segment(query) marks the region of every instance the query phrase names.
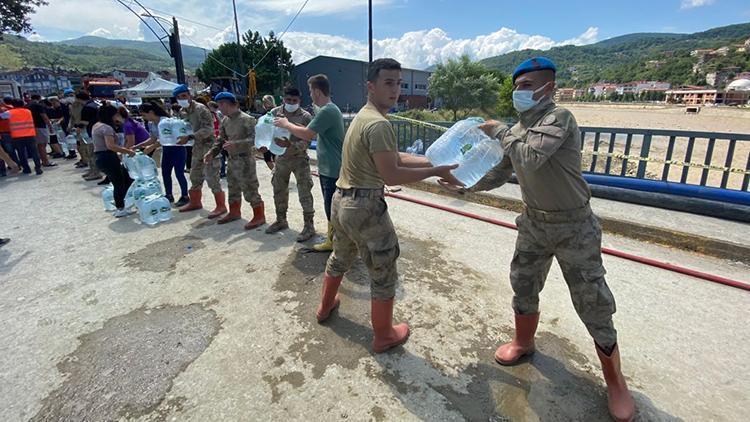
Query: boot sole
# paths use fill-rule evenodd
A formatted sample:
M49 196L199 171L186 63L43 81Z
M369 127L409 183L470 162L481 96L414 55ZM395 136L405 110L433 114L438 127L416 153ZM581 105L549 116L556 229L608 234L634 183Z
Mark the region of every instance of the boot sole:
M206 217L209 219L214 219L218 218L227 213L227 211L225 211L220 213L214 214L210 214Z
M373 345L373 352L379 354L379 353L383 353L396 347L405 344L408 340L411 334L411 329L409 329L405 338L399 341L388 344L387 345L376 348Z
M335 311L339 308L340 304L340 300L337 300L332 308L323 316L316 314L316 317L319 324L323 323L324 322L330 318L334 311Z
M531 357L535 352L535 350L532 350L521 355L517 358L514 360L510 361L506 361L500 360L496 355L494 358L497 363L503 366L512 366L518 363L522 360L524 360Z
M261 226L265 224L265 220L261 222L255 223L251 225L252 224L248 224L244 226L245 230L252 230Z
M224 224L232 222L240 219L242 217L238 217L234 218L225 220L220 220L216 223L219 224Z
M179 211L180 213L187 212L195 211L203 209L203 207L193 207L195 208L190 208L186 209L180 208Z

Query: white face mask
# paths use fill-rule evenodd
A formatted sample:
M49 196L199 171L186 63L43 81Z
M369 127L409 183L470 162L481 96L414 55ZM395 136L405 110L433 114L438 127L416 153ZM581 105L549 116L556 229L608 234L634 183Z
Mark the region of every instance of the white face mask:
M177 102L180 106L184 108L189 106L189 100L181 99L177 99Z
M284 107L285 111L291 113L292 113L296 112L299 108L299 104L286 104L285 102Z
M527 90L519 90L513 91L513 101L514 107L517 111L522 113L531 109L538 105L541 101L543 97L536 100L533 99L534 95L535 95L545 89L545 87L550 83L547 83L535 91Z

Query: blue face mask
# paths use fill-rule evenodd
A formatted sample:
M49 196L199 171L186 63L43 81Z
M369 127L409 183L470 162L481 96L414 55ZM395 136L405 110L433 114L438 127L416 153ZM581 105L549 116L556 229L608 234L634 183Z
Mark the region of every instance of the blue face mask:
M544 90L548 83L538 89L534 91L528 90L515 90L512 95L513 99L513 103L514 107L517 111L522 113L531 109L538 105L541 101L543 97L536 100L533 99L534 95Z

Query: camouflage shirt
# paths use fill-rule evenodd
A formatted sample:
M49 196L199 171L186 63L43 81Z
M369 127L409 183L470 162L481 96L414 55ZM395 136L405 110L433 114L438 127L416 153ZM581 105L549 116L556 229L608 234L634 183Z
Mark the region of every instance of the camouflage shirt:
M275 107L271 112L274 117L285 117L292 123L305 127L311 122L312 116L306 111L301 108L301 107L293 113L286 112L283 106ZM308 142L291 135L290 141L291 145L282 156L281 156L276 159L286 159L291 158L306 157L309 144Z
M206 106L195 101L192 101L189 107L183 109L181 113L181 117L189 122L193 129L196 144L197 143L202 143L211 144L215 142L214 135L213 117L210 111Z
M505 155L502 161L474 186L471 191L489 190L502 185L515 173L520 185L524 203L531 208L547 211L562 211L580 208L587 204L591 196L590 190L582 175L581 166L581 142L580 133L575 119L569 110L556 106L553 102L548 100L531 110L521 114L519 122L510 129L502 128L497 131L496 136L503 144Z
M223 143L227 142L235 145L234 150L229 152L230 157L242 154L254 154L255 129L256 119L251 116L239 110L233 114L224 116L220 125L220 135L210 151L212 155L216 156L221 152Z

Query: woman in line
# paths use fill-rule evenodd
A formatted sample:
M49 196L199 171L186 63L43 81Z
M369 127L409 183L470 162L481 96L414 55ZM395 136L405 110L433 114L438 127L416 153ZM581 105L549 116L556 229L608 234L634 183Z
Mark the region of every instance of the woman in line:
M98 110L98 122L92 127L92 142L94 146L94 154L97 167L104 172L114 187L114 199L117 210L112 214L117 218L123 217L135 212L125 208L125 197L130 186L133 182L126 170L121 164L118 153L125 154L132 156L136 153L132 150L118 145L115 127L123 122L115 107L109 104L104 104Z
M165 197L171 202L174 202L172 179L171 174L174 172L179 184L181 192L181 196L175 204L178 208L189 202L188 193L188 185L184 170L187 156L185 147L179 145L161 146L158 140L158 125L161 120L169 117L168 113L159 105L155 101L141 105L140 112L143 119L149 122L150 134L150 139L139 146L146 148L144 151L147 155L160 146L162 147L161 170L166 193Z
M118 109L118 114L122 117L123 121L122 127L125 138L125 147L131 149L142 144L150 139L150 134L142 124L131 117L128 109L124 106L120 106Z

